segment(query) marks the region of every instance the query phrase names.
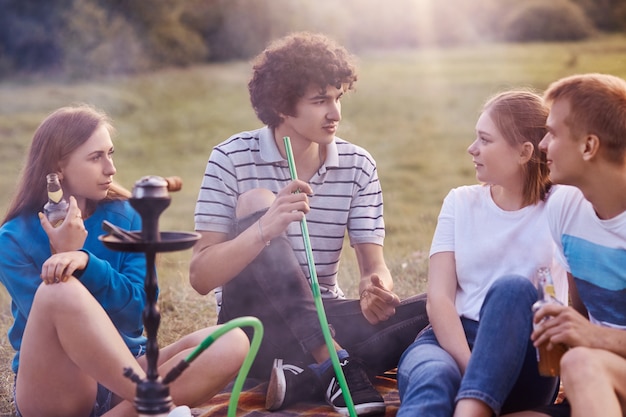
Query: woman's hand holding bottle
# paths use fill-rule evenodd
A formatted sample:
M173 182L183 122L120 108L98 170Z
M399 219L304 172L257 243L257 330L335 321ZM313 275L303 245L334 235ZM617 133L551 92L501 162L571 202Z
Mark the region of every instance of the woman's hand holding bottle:
M69 197L69 208L64 221L56 227L53 226L43 213L39 213L39 217L41 224L49 239L51 248L53 253L57 253L71 251L75 251L82 248L87 236L87 232L84 226L81 212L74 197Z

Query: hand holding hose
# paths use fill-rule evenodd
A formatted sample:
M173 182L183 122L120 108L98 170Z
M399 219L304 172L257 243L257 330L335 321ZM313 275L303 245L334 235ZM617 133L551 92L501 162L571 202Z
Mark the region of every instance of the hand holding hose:
M262 223L263 237L267 240L271 240L287 230L287 227L293 222L300 222L310 210L308 197L307 195L312 193L312 189L306 182L299 180L292 181L278 193L275 200L259 221Z

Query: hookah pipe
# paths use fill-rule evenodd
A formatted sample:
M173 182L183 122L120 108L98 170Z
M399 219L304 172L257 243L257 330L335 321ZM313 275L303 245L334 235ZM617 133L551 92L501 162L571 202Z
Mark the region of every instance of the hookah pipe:
M321 297L321 293L315 267L306 218L307 217L303 217L300 223L311 281L311 285L319 320L324 338L330 355L331 362L349 412L350 417L356 417L356 412L352 398L335 349ZM294 158L291 146L290 138L287 136L283 138L288 162L291 179L296 181L297 175Z
M155 263L156 253L174 251L190 248L200 237L199 233L179 232L159 232L158 218L171 202L168 191L178 191L183 183L178 177L163 178L156 176L145 176L135 183L129 202L142 218L142 229L140 233L133 231L126 231L108 222L103 222L103 227L109 234L98 237L106 246L113 250L132 252L144 252L146 256L146 270L145 289L147 302L143 312L143 320L147 337L146 350L147 368L144 380L129 367L124 369L124 375L137 384L135 407L140 416L167 416L172 406L168 384L174 381L189 365L194 359L220 337L235 327L252 326L255 330L248 353L236 379L229 405L228 417L235 416L237 402L248 372L258 351L263 333L262 323L256 317L243 317L227 322L211 334L189 355L178 364L162 380L158 374L157 364L159 352L157 341L157 333L160 322L160 313L156 304L158 288Z
M135 405L139 414L156 415L169 412L172 405L169 388L159 380L157 366L158 357L157 332L160 322L160 313L156 305L158 286L155 270L155 262L158 241L167 244L167 239L162 241L159 231L158 222L159 217L171 202L168 192L167 182L163 179L156 177L144 177L135 183L132 196L129 200L131 205L140 215L142 219L141 239L146 245L144 249L146 257L146 278L145 287L147 303L143 313L143 319L147 337L146 352L147 364L146 379L142 380L129 368L125 368L124 375L137 383ZM193 244L198 238L189 235L189 241ZM169 248L162 244L160 249L175 249L176 244Z

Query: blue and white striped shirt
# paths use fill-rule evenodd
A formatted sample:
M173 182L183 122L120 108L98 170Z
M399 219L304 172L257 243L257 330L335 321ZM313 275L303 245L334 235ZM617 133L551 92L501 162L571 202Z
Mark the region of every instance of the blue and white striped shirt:
M626 330L626 211L608 220L599 219L593 207L578 188L567 186L561 186L548 201L548 217L552 234L561 250L561 261L568 271L573 275L579 295L587 310L591 321L597 324Z
M314 193L309 200L311 210L307 215L307 221L317 276L323 297L344 298L343 293L337 283L337 275L344 238L347 231L351 245L366 243L383 244L385 234L383 215L383 199L374 159L365 149L336 137L334 141L326 147L326 160L309 181ZM241 194L254 188L266 188L276 194L291 181L288 163L280 154L272 132L267 126L254 131L236 134L214 148L207 164L195 210L195 230L212 232L233 233L236 202ZM299 223L292 223L288 229L288 236L305 276L310 277L304 244ZM220 296L216 290L219 306Z

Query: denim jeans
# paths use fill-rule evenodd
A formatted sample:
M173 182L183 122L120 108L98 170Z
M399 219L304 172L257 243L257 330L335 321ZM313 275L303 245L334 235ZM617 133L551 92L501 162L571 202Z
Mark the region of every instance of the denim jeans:
M256 316L264 325L264 336L258 353L250 371L250 376L268 380L274 358L282 358L287 362L316 363L309 352L325 344L323 333L311 288L294 254L286 234L274 239L245 269L222 288L222 304L218 319L220 324L241 316ZM363 360L369 373L376 374L395 368L404 350L412 343L419 332L428 324L425 293L405 300L396 309L396 314L386 321L373 325L369 324L361 312L359 300L335 299L323 299L324 311L334 339L353 356ZM239 221L238 230L245 230L262 215L262 211ZM251 329L243 328L251 340L253 334Z
M431 327L424 330L402 356L398 371L398 384L401 402L398 417L411 416L452 417L456 401L466 398L478 399L487 404L496 415L528 409L550 403L558 387L558 379L539 376L536 358L536 351L530 340L532 325L531 305L536 301L537 293L531 282L527 278L516 276L507 276L496 281L489 290L481 309L479 322L463 318L461 320L472 354L463 376L454 359L439 345Z

